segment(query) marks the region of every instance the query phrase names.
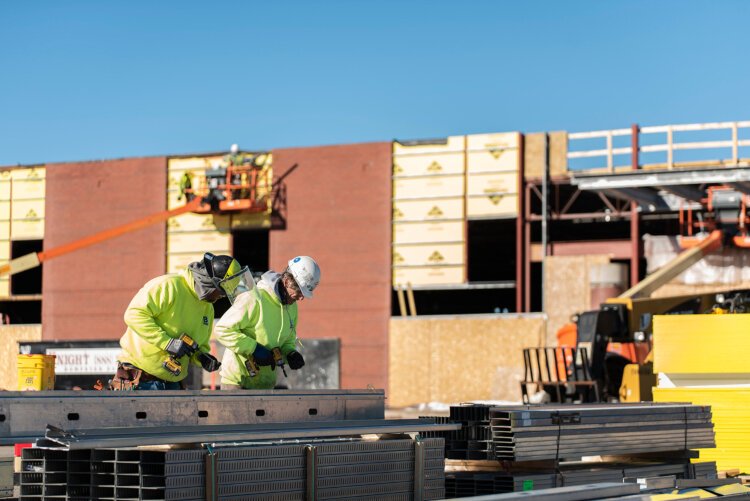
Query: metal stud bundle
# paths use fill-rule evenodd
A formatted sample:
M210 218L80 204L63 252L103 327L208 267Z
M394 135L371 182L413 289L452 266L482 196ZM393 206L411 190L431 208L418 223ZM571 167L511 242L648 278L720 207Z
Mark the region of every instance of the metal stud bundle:
M532 407L528 406L496 407L491 409L491 426L496 458L501 460L520 461L578 459L585 456L630 454L678 451L715 447L714 434L710 407L682 404L603 404L582 406L556 406Z
M276 500L331 499L352 499L376 496L384 499L411 500L418 485L426 500L444 498L444 441L432 437L419 442L409 439L377 440L348 439L296 441L292 443L267 442L219 447L210 452L205 449L172 450L106 449L60 451L35 448L24 449L20 482L21 499L38 501L56 499L79 500L229 500L252 499Z

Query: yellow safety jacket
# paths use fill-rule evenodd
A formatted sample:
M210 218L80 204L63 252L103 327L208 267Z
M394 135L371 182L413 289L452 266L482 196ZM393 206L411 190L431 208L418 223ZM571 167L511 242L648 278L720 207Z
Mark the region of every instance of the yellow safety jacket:
M245 365L247 358L251 355L259 343L270 350L278 346L284 357L296 348L297 304L283 305L274 289L277 279L272 282L265 281L267 273L255 288L238 296L234 303L216 324L214 332L215 338L226 347L222 360L221 373L221 383L238 385L246 389L271 389L276 385L277 374L282 371L278 368L274 370L267 366L260 367L260 372L254 377L250 377Z
M199 300L194 288L192 272L187 269L178 274L169 274L152 279L144 285L131 301L124 315L125 322L128 327L120 342L122 350L118 358L119 362L129 363L152 375L164 380L175 382L183 380L188 374L191 357L185 355L179 359L183 371L176 377L162 366L169 354L164 349L172 338L177 338L184 332L200 345L200 351L211 352L209 343L214 317L214 309L211 303ZM199 366L195 352L192 357L193 364Z

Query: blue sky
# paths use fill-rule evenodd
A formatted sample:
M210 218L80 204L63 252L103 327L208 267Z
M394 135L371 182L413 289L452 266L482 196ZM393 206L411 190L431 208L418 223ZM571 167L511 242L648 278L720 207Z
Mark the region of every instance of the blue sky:
M750 119L750 2L740 1L418 1L215 1L35 1L5 0L0 2L0 165L187 153L226 150L233 143L251 149L436 137L480 132L564 130L579 131L627 127L632 123L650 125Z

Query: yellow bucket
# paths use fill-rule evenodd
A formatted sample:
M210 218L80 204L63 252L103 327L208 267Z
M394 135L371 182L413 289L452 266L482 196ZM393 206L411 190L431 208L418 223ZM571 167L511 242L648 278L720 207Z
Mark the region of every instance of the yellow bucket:
M33 391L50 390L54 389L54 382L55 376L54 372L55 356L53 355L32 354L32 355L19 354L17 357L18 377L18 390L23 391Z

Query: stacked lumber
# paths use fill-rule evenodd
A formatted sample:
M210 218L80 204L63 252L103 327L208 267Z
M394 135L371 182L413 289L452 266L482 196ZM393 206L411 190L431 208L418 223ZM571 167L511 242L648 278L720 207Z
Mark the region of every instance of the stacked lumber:
M715 447L713 426L709 406L673 404L596 404L583 406L559 405L532 408L528 406L497 407L490 410L492 435L496 459L512 461L525 461L579 459L586 456L678 451Z

